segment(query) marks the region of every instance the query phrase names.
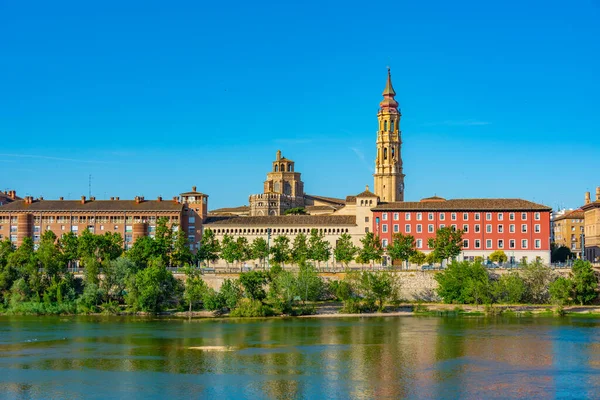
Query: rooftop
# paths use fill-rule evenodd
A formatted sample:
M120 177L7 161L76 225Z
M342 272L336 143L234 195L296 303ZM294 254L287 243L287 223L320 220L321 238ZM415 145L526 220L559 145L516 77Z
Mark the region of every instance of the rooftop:
M554 221L557 221L567 219L584 219L584 215L585 213L582 209L579 209L568 212L567 212L555 218Z
M498 210L507 211L551 211L551 207L535 203L521 199L452 199L448 200L421 201L415 202L398 202L382 203L372 209L376 211L413 210L446 210L469 211L473 210L490 211Z
M320 226L341 225L356 226L356 217L352 215L285 215L283 216L262 216L240 217L216 216L209 216L204 224L205 226L218 225L240 225L263 226L267 227L272 226L284 226L289 225L313 227Z
M170 200L144 200L138 203L134 200L86 200L85 203L80 200L41 200L37 199L28 204L25 200L18 200L0 207L0 213L17 212L40 212L53 211L76 212L110 212L121 211L144 212L158 211L167 212L178 212L182 210L183 204Z

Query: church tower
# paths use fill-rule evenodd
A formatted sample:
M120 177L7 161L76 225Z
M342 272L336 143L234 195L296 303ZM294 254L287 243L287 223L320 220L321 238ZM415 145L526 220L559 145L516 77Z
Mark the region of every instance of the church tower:
M401 115L398 103L394 98L396 94L392 86L390 69L388 67L388 73L387 82L383 94L384 99L380 103L378 114L379 127L376 144L377 148L377 154L375 163L374 186L375 194L379 197L382 202L404 201L404 176L402 168L400 132L400 123Z

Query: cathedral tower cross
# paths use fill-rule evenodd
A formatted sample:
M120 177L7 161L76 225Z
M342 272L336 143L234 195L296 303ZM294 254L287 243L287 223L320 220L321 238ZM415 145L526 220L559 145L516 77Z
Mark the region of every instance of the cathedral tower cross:
M404 201L404 176L402 166L401 152L400 125L401 113L398 107L398 103L394 98L396 94L392 86L390 69L388 67L388 75L386 85L383 94L384 99L380 103L380 108L377 115L379 124L376 144L377 148L377 153L375 163L374 186L375 194L379 196L382 202Z

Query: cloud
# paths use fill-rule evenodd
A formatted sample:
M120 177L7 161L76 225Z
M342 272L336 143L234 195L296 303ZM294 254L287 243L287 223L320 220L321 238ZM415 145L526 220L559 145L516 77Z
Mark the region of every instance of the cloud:
M470 120L448 120L440 122L432 122L423 124L423 126L479 126L490 125L491 122L468 119Z
M370 173L373 173L374 171L373 167L371 166L369 162L367 162L366 158L363 152L359 149L355 147L349 147L356 155L364 166L368 169Z
M0 157L5 157L26 158L39 159L59 161L75 162L82 163L89 163L106 164L110 163L103 161L79 159L75 159L58 157L47 156L28 154L18 154L4 153L0 153Z

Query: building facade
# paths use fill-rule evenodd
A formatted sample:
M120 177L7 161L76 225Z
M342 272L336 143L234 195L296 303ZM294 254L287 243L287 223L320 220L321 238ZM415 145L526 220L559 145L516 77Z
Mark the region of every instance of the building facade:
M171 200L165 200L159 197L155 200L147 200L141 195L132 200L122 200L118 197L107 200L98 200L94 197L88 198L82 196L80 200L47 200L28 196L0 207L0 240L9 239L15 246L20 246L26 237L32 238L35 246L39 243L42 233L50 229L59 237L68 232L79 234L87 229L92 233L101 234L107 232L120 233L124 240L124 248L129 249L138 238L144 236L154 236L158 219L167 218L169 226L176 228L181 227L187 236L192 250L198 249L202 231L202 222L207 216L207 195L199 193L194 186L192 191L176 196Z
M17 200L21 200L21 198L16 196L16 191L14 190L10 190L6 191L0 192L0 206L10 203Z
M383 202L395 202L404 200L404 178L401 154L401 137L400 124L401 114L398 103L395 99L396 94L393 88L391 80L391 74L388 67L388 76L385 88L383 94L384 99L380 103L380 107L377 115L379 125L376 143L376 151L374 182L374 190Z
M585 203L581 208L584 212L584 245L585 249L584 251L586 260L589 260L596 263L600 261L600 187L597 187L595 201L592 201L589 191L585 194Z
M435 238L436 231L443 227L450 227L463 231L463 239L461 260L473 260L477 255L486 259L495 250L503 250L512 262L518 262L524 258L530 261L538 259L545 263L550 263L550 216L551 208L542 205L519 199L460 199L448 200L438 197L432 197L416 202L405 202L383 203L373 209L373 230L381 238L384 248L393 241L393 234L398 233L415 237L417 249L427 254L432 250L428 245L428 239Z
M553 235L553 243L558 247L563 246L568 248L580 259L582 255L581 240L584 230L584 211L580 209L566 212L554 218L552 223Z

